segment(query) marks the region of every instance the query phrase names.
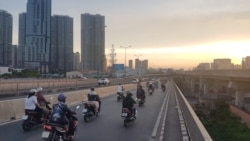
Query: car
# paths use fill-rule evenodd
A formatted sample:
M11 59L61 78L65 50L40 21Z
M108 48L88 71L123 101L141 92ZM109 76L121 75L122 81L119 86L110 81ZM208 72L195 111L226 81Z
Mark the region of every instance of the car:
M139 79L135 78L132 80L132 83L138 83L139 81Z
M89 79L86 77L81 77L81 79L85 80Z
M110 84L111 83L109 79L105 78L101 78L98 80L98 84L101 85L102 84L103 85Z

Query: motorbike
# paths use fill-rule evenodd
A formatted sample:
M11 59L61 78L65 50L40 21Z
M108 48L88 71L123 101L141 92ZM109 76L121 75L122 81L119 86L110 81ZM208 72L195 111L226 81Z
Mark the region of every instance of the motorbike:
M166 90L166 89L165 85L162 85L161 87L163 92L167 91Z
M22 118L23 120L22 125L22 129L25 131L29 131L32 127L36 126L41 125L44 123L47 123L50 117L51 113L51 111L48 112L50 113L47 113L43 112L42 117L42 118L40 117L38 112L37 111L27 110L26 109L25 114ZM46 103L46 107L48 107L48 109L51 109L49 105L47 105L51 103Z
M139 106L143 106L145 102L145 98L137 96L137 99L135 99L139 102L138 103Z
M96 106L93 102L92 104L92 101L86 101L88 102L84 102L84 107L82 111L83 117L85 122L88 122L90 119L98 116L98 112L96 112L95 108L96 110Z
M44 141L73 141L75 137L77 129L78 124L78 120L76 116L76 112L75 111L80 108L79 104L75 109L74 111L74 115L68 115L69 119L69 120L72 124L71 123L68 127L67 125L65 126L60 124L52 123L47 123L43 125L43 129L44 129L41 136ZM74 131L69 131L69 129L71 129ZM73 126L74 127L69 127L69 126Z
M153 89L148 89L149 95L152 95L153 93Z
M136 120L136 116L132 114L132 110L131 112L128 108L123 108L122 111L122 115L121 116L124 120L124 126L125 128L128 127L129 123L134 122ZM137 111L136 112L137 114Z
M118 102L124 99L124 95L123 92L117 92L117 102Z

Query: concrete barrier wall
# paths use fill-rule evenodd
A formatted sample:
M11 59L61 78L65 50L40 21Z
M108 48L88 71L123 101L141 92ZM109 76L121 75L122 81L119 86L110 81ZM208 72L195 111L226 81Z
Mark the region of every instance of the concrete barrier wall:
M0 101L0 123L3 123L18 119L21 119L24 114L24 106L25 98L20 98L22 99L16 99L10 100ZM87 100L87 93L89 92L88 88L87 90L83 90L68 92L63 93L66 95L67 99L66 104L70 105L68 106L74 105ZM100 97L104 97L116 94L117 88L117 86L112 86L108 87L97 87L96 90ZM60 93L56 94L47 95L44 97L48 100L52 97L51 104L53 104L57 103L57 97L59 94ZM126 91L127 90L132 90L136 89L136 84L126 84L128 85L123 85Z
M193 110L191 106L184 96L181 91L175 83L175 86L178 92L176 93L177 95L180 106L185 122L188 131L189 137L190 135L190 140L195 141L212 141L212 139L205 128L201 122L198 117Z

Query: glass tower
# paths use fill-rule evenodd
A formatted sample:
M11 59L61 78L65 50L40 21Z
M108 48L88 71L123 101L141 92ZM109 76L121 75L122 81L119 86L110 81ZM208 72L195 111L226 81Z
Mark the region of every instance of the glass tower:
M12 62L12 29L13 19L11 14L6 11L2 10L0 10L0 66L5 66L9 67L9 66L13 65Z
M36 69L40 70L41 73L45 73L49 72L50 60L50 47L51 33L50 29L51 23L51 0L28 0L27 4L26 23L26 38L25 47L24 52L25 50L24 59L24 64L25 68L32 69Z

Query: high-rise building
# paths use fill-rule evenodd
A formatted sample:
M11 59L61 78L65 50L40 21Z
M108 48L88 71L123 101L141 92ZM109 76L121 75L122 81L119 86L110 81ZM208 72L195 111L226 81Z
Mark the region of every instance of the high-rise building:
M213 63L211 63L211 69L214 70L220 70L233 69L234 65L231 63L231 59L227 58L223 59L214 59Z
M51 0L28 0L27 4L26 27L26 37L24 59L24 64L25 68L34 69L39 69L41 73L45 73L49 72L50 60L51 30L50 31L51 21Z
M141 74L145 74L147 72L148 68L148 60L142 60L142 61L138 59L135 59L135 69L139 75Z
M19 16L19 27L18 31L19 29L18 36L18 42L17 57L17 67L22 68L24 67L24 53L26 37L26 13L20 13Z
M129 60L129 68L132 69L133 69L133 60Z
M12 43L12 31L13 19L11 14L4 10L0 10L0 66L9 66L13 65L12 62Z
M142 73L145 74L147 72L148 68L148 60L145 60L141 61L141 63Z
M105 50L105 17L97 14L98 15L92 15L87 13L85 14L81 14L81 55L82 69L85 71L96 71L97 73L101 73L104 72Z
M73 70L75 71L79 71L80 69L80 54L81 53L77 52L75 54L74 52L73 59Z
M250 56L245 56L247 57L242 58L242 68L245 69L250 69Z
M199 64L196 69L197 70L210 70L211 68L211 63L199 63Z
M51 28L51 64L50 71L53 72L65 72L72 71L73 69L73 18L66 16L54 15L53 17L52 15Z

